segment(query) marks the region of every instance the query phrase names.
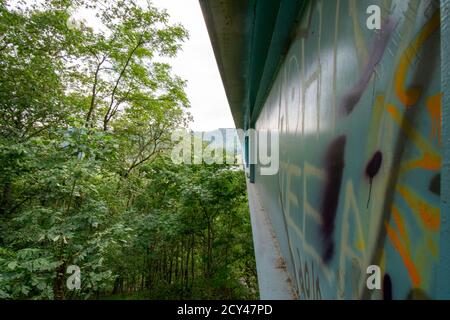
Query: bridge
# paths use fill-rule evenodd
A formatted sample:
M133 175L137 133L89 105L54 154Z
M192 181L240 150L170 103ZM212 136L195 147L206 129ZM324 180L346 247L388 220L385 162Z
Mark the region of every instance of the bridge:
M449 1L390 0L380 1L352 0L286 0L274 1L252 0L200 0L201 5L236 126L245 130L270 131L279 137L279 148L270 151L279 155L279 168L276 174L262 175L263 163L249 161L257 141L245 138L249 196L261 299L450 299L449 143L449 61L448 57L450 37L448 17ZM375 286L368 285L373 275Z

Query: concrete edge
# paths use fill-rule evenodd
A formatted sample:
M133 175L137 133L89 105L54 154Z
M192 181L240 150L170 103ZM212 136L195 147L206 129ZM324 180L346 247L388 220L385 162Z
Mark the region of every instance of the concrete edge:
M247 180L247 188L249 203L254 246L260 295L260 300L293 300L297 299L292 283L287 270L285 262L280 253L279 244L266 212L263 207L260 200L256 185L252 184Z

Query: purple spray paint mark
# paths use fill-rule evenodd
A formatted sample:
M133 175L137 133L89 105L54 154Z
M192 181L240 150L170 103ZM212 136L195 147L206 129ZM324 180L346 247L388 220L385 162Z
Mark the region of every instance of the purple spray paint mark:
M440 189L441 183L441 174L436 174L432 179L430 182L429 189L429 190L436 195L440 196L441 194L441 187Z
M325 158L325 185L323 198L322 202L321 213L323 221L322 226L322 233L324 240L324 246L323 259L325 263L328 263L334 254L333 234L335 226L335 220L337 211L342 180L345 163L344 159L346 143L346 136L340 136L329 145Z
M397 25L393 18L389 18L383 25L379 32L375 35L375 40L372 47L371 55L367 64L365 67L361 76L357 83L346 93L342 99L339 109L348 115L352 112L360 100L370 81L387 48L390 39Z
M385 274L384 278L383 279L383 291L382 289L383 295L383 300L387 300L388 301L392 300L392 282L391 278L389 274Z
M369 208L369 203L370 203L372 187L373 179L378 173L381 167L383 159L382 153L378 150L374 155L371 160L368 164L366 168L366 176L369 178L370 182L369 196L368 197L367 208Z

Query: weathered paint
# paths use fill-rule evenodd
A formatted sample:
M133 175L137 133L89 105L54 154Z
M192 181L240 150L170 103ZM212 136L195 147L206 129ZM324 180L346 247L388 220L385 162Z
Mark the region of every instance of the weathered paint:
M447 298L450 285L448 253L441 250L449 248L448 210L448 167L441 173L443 146L449 146L448 126L441 127L442 114L448 115L448 98L444 99L446 109L442 112L443 90L441 82L441 22L439 1L371 0L311 1L301 17L295 36L255 124L256 129L270 129L280 132L281 168L277 176L255 176L255 184L275 231L292 280L302 299L341 299L370 298L374 299ZM377 3L382 9L383 23L381 31L367 30L366 25L366 8ZM366 286L368 265L380 265L383 276L383 291L369 291ZM447 178L442 188L444 198L441 211L441 174Z
M442 77L443 107L442 113L443 117L442 122L442 139L444 146L444 159L442 171L441 188L442 191L441 196L441 237L440 241L441 261L441 266L438 270L437 278L438 284L438 297L444 299L450 299L450 281L449 277L450 271L450 221L449 217L450 207L450 71L450 54L449 56L450 48L450 0L441 0L441 33L442 31L441 40L442 44L441 49L442 62L441 63L441 70L447 70L447 72L443 72Z

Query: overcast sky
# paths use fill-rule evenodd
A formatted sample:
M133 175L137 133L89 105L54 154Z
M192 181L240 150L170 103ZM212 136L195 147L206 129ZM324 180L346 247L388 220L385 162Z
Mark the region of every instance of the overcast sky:
M171 64L175 73L188 81L186 91L192 106L190 110L194 118L194 123L191 124L191 128L196 131L211 131L220 128L233 128L235 127L228 104L206 27L200 6L199 0L151 0L157 8L166 8L171 17L171 22L180 23L189 31L190 37L184 44L183 51L179 53L178 57L172 60Z

